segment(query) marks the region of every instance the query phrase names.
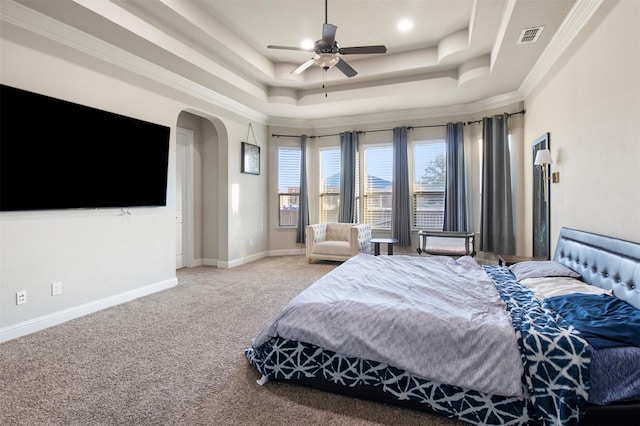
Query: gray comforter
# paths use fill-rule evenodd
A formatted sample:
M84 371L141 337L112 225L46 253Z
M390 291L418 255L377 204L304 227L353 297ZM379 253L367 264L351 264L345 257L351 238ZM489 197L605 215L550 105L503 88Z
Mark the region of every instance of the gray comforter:
M273 337L305 342L342 354L385 363L429 380L496 395L522 396L521 378L523 369L521 357L506 306L492 282L481 267L469 256L455 260L447 257L375 256L361 254L352 258L320 279L291 301L253 340L252 345L258 347Z

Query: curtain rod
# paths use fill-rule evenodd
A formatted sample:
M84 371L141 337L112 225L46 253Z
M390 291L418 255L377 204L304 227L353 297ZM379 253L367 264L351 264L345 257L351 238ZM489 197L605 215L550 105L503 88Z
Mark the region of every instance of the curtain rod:
M276 138L285 137L299 138L303 135L290 135L276 134L272 134L272 137L278 137ZM341 134L339 133L335 134L332 134L322 135L308 136L310 135L306 136L311 139L325 137L334 136L338 136Z
M447 124L439 124L435 125L411 126L407 126L407 130L419 128L443 127ZM377 129L379 130L357 131L358 134L388 131L392 131L394 129ZM335 136L339 136L342 132L340 133L323 135L307 136L312 139L326 137ZM298 138L302 135L292 135L276 134L272 134L272 137L278 137L276 138L285 137ZM515 115L521 114L525 114L526 111L524 109L514 113L504 113L509 117ZM468 125L481 122L484 120L482 119L474 121L468 121L462 124Z
M526 111L523 109L523 110L513 113L506 113L507 116L510 117L514 115L523 114L525 114ZM472 121L468 121L464 124L467 125L478 123L481 123L484 119L489 117L484 117L483 119Z
M444 124L439 124L437 125L411 126L407 127L407 130L410 130L418 128L441 127L447 126ZM378 130L356 131L356 133L360 134L389 131L393 131L395 129L376 129ZM334 136L339 136L342 132L340 133L321 135L309 136L307 137L313 139L318 138ZM272 137L276 137L278 138L283 137L287 137L298 138L302 135L292 135L272 134Z

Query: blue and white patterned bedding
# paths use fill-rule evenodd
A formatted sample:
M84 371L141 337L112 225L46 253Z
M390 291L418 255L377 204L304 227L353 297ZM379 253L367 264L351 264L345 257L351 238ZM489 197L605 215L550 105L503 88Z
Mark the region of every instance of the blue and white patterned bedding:
M591 366L589 402L593 404L604 405L622 401L640 401L640 348L628 346L624 347L608 348L597 350L592 350L591 357Z
M533 298L532 292L516 282L507 267L483 266L484 270L494 282L507 308L521 353L521 360L525 373L521 379L523 397L498 396L441 383L411 374L386 363L351 357L307 343L275 337L245 351L251 365L262 374L264 379L280 381L307 379L321 379L336 385L352 388L367 386L380 389L398 401L413 400L445 416L460 419L473 424L522 424L567 425L578 424L581 415L585 413L588 395L590 354L588 345L573 328Z
M640 347L640 311L618 298L608 295L600 295L576 293L551 297L543 301L576 328L592 347L597 349L630 346Z
M551 309L576 328L591 347L590 387L589 402L598 405L603 405L621 401L640 401L640 311L632 307L628 303L609 295L575 293L550 297L543 300L543 305Z
M284 309L268 323L251 343L256 348L274 336L308 343L346 355L389 364L418 376L468 389L503 396L523 396L519 381L523 371L520 353L506 305L490 278L471 257L453 258L441 256L422 258L415 256L376 256L361 254L351 258L316 282L290 301Z

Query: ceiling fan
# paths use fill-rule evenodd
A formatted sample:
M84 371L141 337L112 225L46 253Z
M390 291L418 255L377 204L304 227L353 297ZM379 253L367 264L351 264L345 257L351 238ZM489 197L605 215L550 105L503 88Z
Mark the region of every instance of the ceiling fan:
M373 54L386 53L386 46L382 45L360 46L341 48L335 38L337 27L328 23L328 13L327 0L325 0L325 22L322 28L322 38L316 41L312 49L307 49L299 47L280 46L270 45L266 48L275 49L296 50L316 53L315 56L304 63L294 70L291 74L300 74L315 63L326 71L332 67L335 66L348 77L353 77L358 73L340 57L341 55L358 54Z

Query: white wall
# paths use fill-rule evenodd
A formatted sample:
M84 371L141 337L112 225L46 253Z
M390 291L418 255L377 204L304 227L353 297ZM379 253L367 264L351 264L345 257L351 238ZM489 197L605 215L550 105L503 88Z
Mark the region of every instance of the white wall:
M122 214L119 209L78 210L30 212L5 212L0 215L1 252L0 291L0 331L9 336L16 330L8 326L27 326L26 321L40 318L45 322L56 320L54 313L66 313L56 318L65 318L72 310L91 310L91 306L110 298L115 302L129 292L139 291L148 286L151 291L175 285L175 231L173 207L175 203L174 181L176 103L153 94L141 88L95 72L3 39L1 45L2 83L24 89L172 127L169 178L168 206L161 208L130 208L131 215ZM15 292L27 290L27 304L16 306ZM51 297L51 284L55 281L62 281L63 294ZM82 131L82 127L73 122L73 117L60 117L69 121L69 131ZM33 117L34 126L38 124L38 117Z
M202 222L216 230L203 233L202 257L213 256L212 261L220 267L230 267L267 255L266 210L254 207L266 204L266 153L262 156L263 172L260 176L240 174L240 141L245 140L249 119L201 99L195 99L134 74L3 23L0 45L0 83L171 127L167 207L130 209L131 215L122 215L119 209L80 210L0 213L0 342L146 294L176 285L175 260L175 146L178 117L183 110L202 116L202 139L214 151L205 154L198 167L203 184ZM265 147L265 125L253 122L258 143ZM63 282L63 294L51 297L51 284L54 280ZM16 305L16 291L27 290L27 304ZM67 118L71 132L75 129L72 116ZM39 117L33 117L36 126Z
M267 159L266 126L253 123L255 138L251 134L250 143L260 145L261 167L260 175L247 174L241 173L241 142L247 140L248 120L241 122L225 122L228 133L228 150L219 152L221 166L228 169L228 182L222 184L229 193L224 201L228 201L225 205L226 209L220 216L223 220L228 219L228 224L220 224L219 229L220 243L228 249L227 255L222 257L218 267L232 267L251 260L255 260L268 255L267 204L267 177L269 170Z
M571 53L564 56L526 100L525 130L526 151L528 203L531 197L531 160L530 142L545 132L550 132L550 146L553 159L552 172L560 172L560 183L551 185L551 239L554 244L561 226L569 227L640 242L640 187L637 180L640 160L640 2L636 1L605 2L590 28L586 28L570 49ZM531 230L527 229L529 241L531 237ZM528 219L531 224L530 204Z

